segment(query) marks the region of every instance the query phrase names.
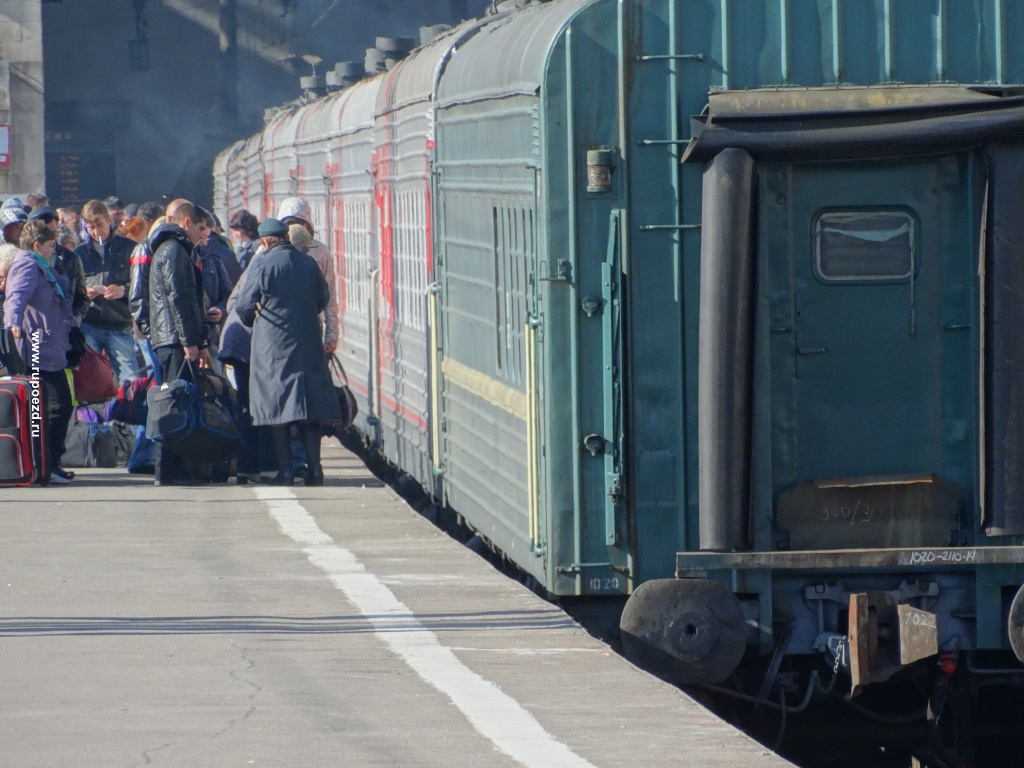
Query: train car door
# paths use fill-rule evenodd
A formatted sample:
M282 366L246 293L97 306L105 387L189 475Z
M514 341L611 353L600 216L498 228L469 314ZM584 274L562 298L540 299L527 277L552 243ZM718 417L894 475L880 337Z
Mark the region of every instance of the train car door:
M773 494L802 483L900 484L925 482L928 477L944 478L966 489L973 487L975 431L973 384L976 374L972 327L978 236L972 213L973 165L969 152L929 159L863 162L765 164L760 169L759 234L762 286L767 285L768 327L771 349L771 431ZM833 541L812 537L798 544L828 548L842 546L848 535L837 533ZM892 539L891 531L878 545L913 546L924 542ZM824 507L812 504L797 515L818 516Z

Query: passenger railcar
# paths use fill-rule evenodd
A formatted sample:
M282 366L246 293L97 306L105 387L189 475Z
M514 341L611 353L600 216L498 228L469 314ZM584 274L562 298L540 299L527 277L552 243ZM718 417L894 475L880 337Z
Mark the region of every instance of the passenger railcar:
M414 52L389 71L273 118L262 133L225 151L217 164L217 207L269 215L286 195L306 196L338 261L342 358L353 377L365 439L555 595L632 595L623 618L624 644L666 659L684 681L719 682L730 676L745 653L770 657L822 655L829 669L848 669L854 691L935 655L1010 651L1024 660L1024 496L1021 492L1024 395L1016 380L1024 355L1020 203L1024 173L1024 55L1007 43L1024 31L1024 10L1000 0L919 3L698 0L554 0L464 23Z

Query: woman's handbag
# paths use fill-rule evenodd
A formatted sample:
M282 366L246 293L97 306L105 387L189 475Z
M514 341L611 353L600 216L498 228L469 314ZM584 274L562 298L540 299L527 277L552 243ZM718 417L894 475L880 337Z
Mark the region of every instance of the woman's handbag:
M349 386L348 378L340 361L336 355L332 355L328 361L342 416L336 419L323 420L322 425L323 433L328 436L334 436L340 434L352 424L358 412L356 400Z
M114 397L117 393L117 387L113 378L112 363L103 355L87 346L77 367L73 369L74 391L76 399L80 402L101 401Z

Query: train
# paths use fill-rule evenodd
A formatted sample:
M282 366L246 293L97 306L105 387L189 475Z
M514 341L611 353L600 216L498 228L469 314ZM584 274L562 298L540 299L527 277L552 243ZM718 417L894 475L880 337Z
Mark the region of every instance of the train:
M862 0L552 0L495 3L489 14L428 35L411 51L384 51L378 71L352 78L353 65L339 64L332 91L315 91L270 113L264 130L223 150L214 165L214 204L222 219L241 208L270 217L284 197L303 196L336 260L341 358L358 401L361 438L541 586L549 596L629 596L621 617L622 646L685 683L724 685L749 660L760 660L763 699L774 701L782 670L805 661L820 690L853 695L913 670L942 682L959 671L1024 682L1024 333L1024 49L1011 43L1024 33L1024 8L1001 0Z

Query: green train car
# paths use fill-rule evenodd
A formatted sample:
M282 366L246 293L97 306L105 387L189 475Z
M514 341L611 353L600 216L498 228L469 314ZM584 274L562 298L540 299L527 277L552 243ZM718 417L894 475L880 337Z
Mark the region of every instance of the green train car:
M967 662L976 669L1024 656L1024 446L1024 215L1024 48L1010 44L1024 33L1024 5L993 0L556 0L543 3L499 3L494 14L451 29L384 73L295 111L300 128L263 133L263 154L287 158L276 143L292 140L304 156L341 157L349 135L359 134L365 166L313 173L263 170L267 184L324 201L341 284L350 300L341 310L343 360L367 376L355 383L367 440L553 595L632 595L623 614L623 646L685 682L721 683L749 657L766 662L768 690L784 657L848 675L851 694L906 669ZM259 161L249 142L223 154L218 178L260 178L233 164ZM229 212L264 194L219 181L217 206ZM309 115L335 109L334 125ZM345 245L359 242L359 270Z

